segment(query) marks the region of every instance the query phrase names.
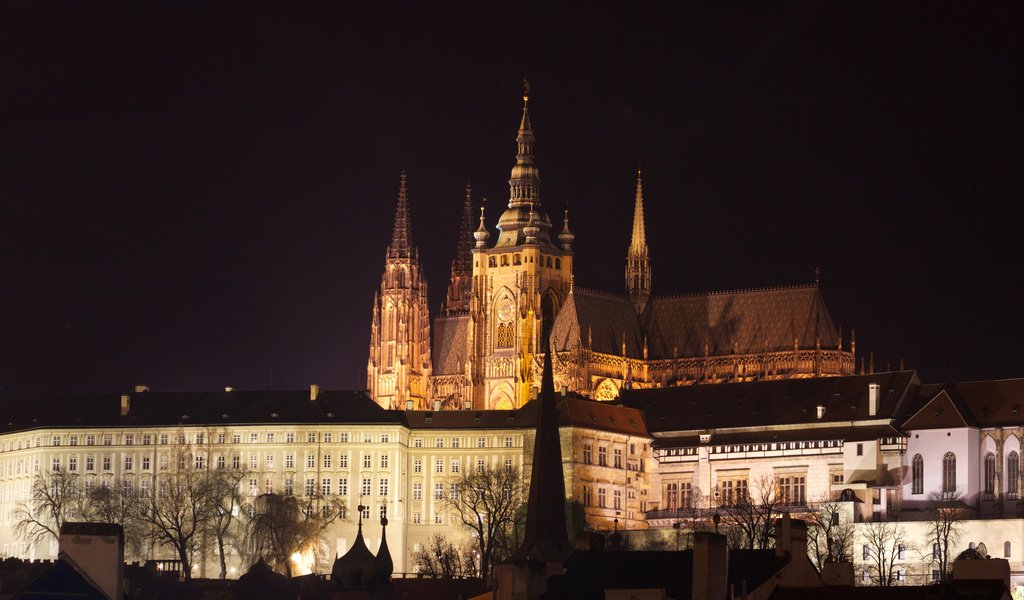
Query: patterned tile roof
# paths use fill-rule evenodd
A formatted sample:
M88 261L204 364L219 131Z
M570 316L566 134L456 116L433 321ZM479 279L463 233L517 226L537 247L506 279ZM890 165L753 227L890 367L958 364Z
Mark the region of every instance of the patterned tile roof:
M822 347L838 346L838 332L830 316L819 288L814 285L795 287L711 293L680 296L654 297L644 314L643 325L647 334L651 358L695 357L703 356L705 341L710 355L731 354L735 346L737 353L755 353L769 351L793 350L795 339L802 348L814 347L816 338L820 335Z
M907 415L910 417L904 425L905 429L922 429L961 426L979 427L1016 426L1024 422L1024 378L924 385L918 390L916 411Z
M577 344L587 344L588 334L592 336L592 351L621 356L623 339L625 335L627 357L642 358L643 335L638 315L627 296L575 288L558 314L552 329L552 338L556 351L567 351Z
M467 354L466 345L468 339L469 315L459 315L457 316L441 316L435 319L432 327L433 331L433 349L432 354L434 375L447 375L463 373Z

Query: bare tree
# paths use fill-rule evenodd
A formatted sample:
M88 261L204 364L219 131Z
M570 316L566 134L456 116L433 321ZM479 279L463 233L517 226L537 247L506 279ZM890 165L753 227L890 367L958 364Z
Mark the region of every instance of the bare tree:
M517 547L516 521L524 506L524 486L522 473L518 468L494 467L487 466L481 469L469 469L463 472L448 495L443 499L443 506L457 514L462 523L474 533L479 555L481 576L487 577L493 564L509 556Z
M891 586L899 581L899 561L904 558L904 553L909 550L907 536L902 526L897 523L884 521L875 521L863 529L863 539L865 551L864 559L868 564L877 585L885 587Z
M216 542L220 566L220 579L227 579L227 562L226 558L227 550L230 545L230 534L237 524L236 516L240 510L242 503L240 484L247 474L243 469L216 468L209 472L208 490L213 507L210 517L206 524L206 534L213 537Z
M139 494L130 480L116 479L110 481L105 481L103 485L87 487L84 491L84 516L87 521L122 525L124 532L126 555L140 557L144 554L145 538L145 527L137 517L137 507L140 499Z
M821 498L816 509L808 515L808 551L818 570L831 559L841 560L850 560L855 534L855 527L853 523L844 513L843 504L833 499L826 493Z
M246 531L247 545L252 548L250 560L263 559L274 569L288 576L292 576L291 558L293 554L311 550L318 556L323 554L321 547L324 534L330 525L344 516L345 507L343 499L337 496L309 496L304 499L274 493L257 496L245 509L247 516Z
M82 497L78 486L79 478L77 474L59 468L49 472L37 474L32 483L31 497L27 503L19 503L13 512L14 530L17 536L30 544L34 545L50 537L58 541L61 526L68 521L82 517Z
M180 560L185 578L190 580L194 556L201 546L203 529L214 516L216 508L206 468L208 454L200 447L195 448L185 440L185 433L179 431L176 444L169 446L168 454L160 456L160 463L155 478L155 491L147 497L138 499L135 514L139 521L148 527L156 543L171 547Z
M738 489L731 498L722 498L723 504L719 510L728 536L731 529L736 546L744 546L749 549L761 549L772 548L774 544L774 532L775 520L781 516L780 503L775 481L771 476L765 475L758 479L751 488L743 487Z
M943 581L947 580L952 559L950 555L950 547L955 547L962 533L962 521L964 520L966 507L962 500L962 495L957 491L950 492L933 492L929 495L928 509L933 516L929 525L929 541L932 547L931 562L935 564Z
M476 577L476 561L471 550L467 548L460 548L451 543L442 534L436 534L431 537L429 545L413 552L412 561L417 568L418 573L431 577L453 578L458 577Z

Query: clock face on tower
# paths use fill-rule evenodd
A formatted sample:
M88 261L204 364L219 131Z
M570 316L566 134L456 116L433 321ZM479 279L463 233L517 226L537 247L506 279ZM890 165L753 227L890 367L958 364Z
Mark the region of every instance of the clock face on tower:
M506 323L510 321L512 317L514 308L512 301L508 298L504 298L499 303L497 309L497 316L500 322Z

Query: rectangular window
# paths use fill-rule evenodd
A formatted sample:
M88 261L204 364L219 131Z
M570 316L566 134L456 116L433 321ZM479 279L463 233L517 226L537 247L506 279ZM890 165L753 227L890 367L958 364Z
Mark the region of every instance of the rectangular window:
M444 439L440 437L437 437L435 441L435 447L438 448L444 448Z
M369 432L364 432L362 438L363 443L372 443L373 441L373 434Z
M415 448L422 448L423 446L423 442L422 438L415 438L413 442L414 449Z
M867 560L869 559L871 554L869 545L863 545L862 552L862 560Z
M315 492L315 486L316 482L314 477L307 477L305 483L305 496L313 496Z
M290 452L285 454L285 469L294 469L294 453Z
M68 470L73 472L78 470L77 469L78 460L76 456L71 456L68 460Z
M295 436L294 432L287 432L285 441L290 444L295 442Z
M347 469L349 465L348 454L346 453L339 453L339 459L338 463L340 468Z
M93 446L95 443L95 436L91 434L87 434L86 437L86 445L89 446Z
M69 445L72 446L77 446L78 444L78 436L76 435L71 435L69 438Z
M275 434L272 432L268 432L266 435L266 442L269 443L274 443L275 439Z
M459 487L457 483L451 483L449 487L449 500L455 501L459 499Z
M601 445L598 450L598 462L599 466L607 466L607 448Z
M349 441L349 436L348 432L340 432L339 435L339 443L348 443Z
M226 434L222 432L217 434L217 438L216 440L218 444L224 444L226 440ZM143 444L149 445L149 436L144 434L143 439Z
M613 508L617 510L622 510L622 497L621 490L617 489L613 491Z
M264 493L267 494L273 494L273 479L267 478L266 480L265 478Z
M457 459L453 459L451 463L451 473L455 474L460 472L460 461Z
M348 481L347 477L339 478L339 495L344 496L348 496Z
M330 495L331 491L331 478L323 478L321 482L321 494L325 496Z
M481 458L482 459L477 459L476 468L478 473L482 473L485 469L485 460Z
M389 493L389 480L386 476L379 479L379 496L387 496Z
M513 437L511 436L506 436L504 439L504 444L506 448L509 448L513 447Z
M60 469L60 460L57 456L52 458L51 466L51 470L54 471L59 471Z
M333 441L333 436L331 432L326 432L324 433L323 434L323 443L332 443Z
M423 462L421 458L415 458L413 462L413 473L422 473Z
M331 468L332 460L332 454L328 453L324 453L322 457L322 465L325 470Z
M102 470L107 471L111 470L111 456L103 456L102 461Z
M618 448L614 449L614 454L613 458L614 460L613 464L614 468L622 469L622 450Z
M234 433L232 436L232 444L236 444L236 445L241 443L241 434L239 433ZM163 443L167 443L164 441L160 442Z
M477 447L480 448L485 448L486 446L486 438L484 437L479 437L477 441Z
M441 513L435 513L434 520L435 524L443 524L443 517Z
M132 434L125 434L124 441L125 445L129 446L134 444L134 435Z
M905 545L901 544L898 545L897 554L897 558L900 560L905 560L905 555L906 549Z
M589 444L583 444L583 464L592 464L592 446Z
M380 443L384 443L385 444L390 442L390 435L387 433L381 433L380 438Z
M433 498L436 500L442 500L444 497L444 483L434 483L434 493Z
M316 443L317 441L317 436L316 432L307 432L307 443Z
M124 469L127 470L132 470L133 466L133 456L129 455L126 455L124 461Z
M511 458L506 458L504 461L504 465L505 469L507 472L511 472L513 468L513 462Z
M275 468L275 459L273 453L268 453L265 457L265 469L271 470Z
M204 442L204 437L203 433L196 433L194 437L194 443L198 445L202 445Z
M381 469L385 469L389 468L389 455L387 454L382 454L380 457L380 467Z
M591 487L587 485L583 485L582 490L582 494L583 498L582 501L584 506L591 506L592 500L592 491Z
M103 445L106 446L110 446L112 442L112 438L111 434L104 434L102 440Z
M95 467L94 462L94 456L86 456L85 461L85 471L93 471Z
M421 513L417 512L413 514L413 523L416 524L420 524L422 521L422 517Z
M435 460L435 472L438 473L443 473L444 471L444 460L439 458Z
M315 468L316 464L316 458L315 454L311 453L307 453L306 458L306 468L311 469Z
M241 468L241 464L240 455L237 455L237 454L232 456L232 468L236 470L240 469Z
M422 500L422 488L423 484L420 482L414 482L413 485L413 500Z
M606 490L603 488L598 488L598 507L602 508L606 508Z
M248 458L249 458L248 465L249 463L249 469L254 470L257 468L257 464L258 458L255 453L250 453Z
M856 455L858 456L862 456L863 454L863 444L861 443L857 443L856 446Z
M362 478L361 487L361 496L367 496L371 495L372 491L372 482L371 478Z
M372 455L369 453L364 453L362 456L362 467L365 469L370 469L372 466Z
M194 467L197 469L203 469L205 466L205 456L198 454L194 458Z

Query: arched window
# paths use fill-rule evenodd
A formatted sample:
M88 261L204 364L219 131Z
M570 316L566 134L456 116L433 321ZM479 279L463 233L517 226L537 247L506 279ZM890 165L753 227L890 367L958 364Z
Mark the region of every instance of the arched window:
M560 258L555 258L555 268L556 270L560 270L561 269L561 265Z
M995 491L996 469L996 462L994 453L990 452L984 456L984 493L991 496Z
M956 491L956 458L955 454L951 452L946 452L943 458L942 469L942 491L945 493L951 493Z
M912 494L923 494L923 457L919 454L914 454L912 461Z
M1010 558L1012 553L1011 552L1012 549L1010 541L1005 541L1004 544L1004 558Z
M497 266L496 257L492 256L488 258L488 266L491 267L495 267Z
M405 287L405 274L404 269L397 269L397 287L401 288Z
M1007 460L1006 479L1006 489L1011 498L1016 498L1019 493L1020 463L1019 454L1015 451L1011 451L1008 455Z

